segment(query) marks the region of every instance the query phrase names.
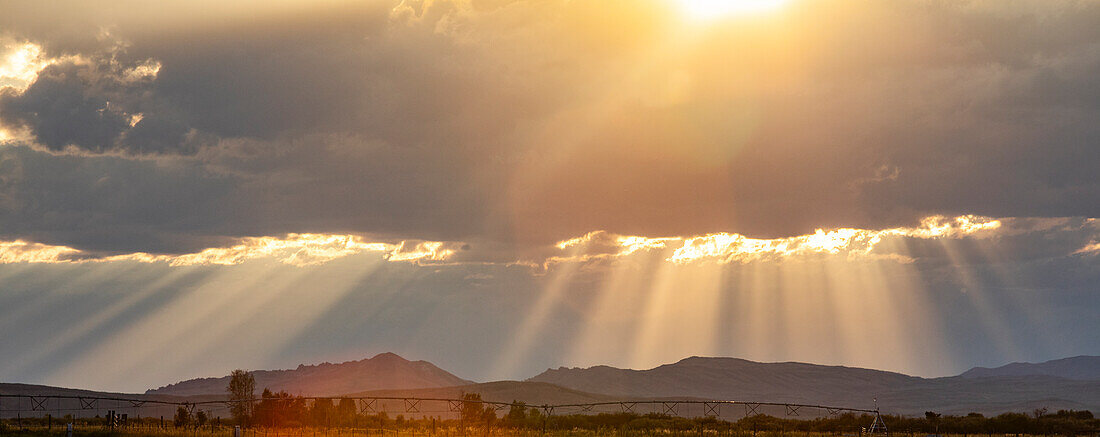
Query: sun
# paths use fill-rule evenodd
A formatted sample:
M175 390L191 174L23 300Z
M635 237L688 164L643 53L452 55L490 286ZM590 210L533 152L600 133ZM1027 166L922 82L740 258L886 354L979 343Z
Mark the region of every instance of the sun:
M764 12L776 9L784 5L789 0L676 0L686 15L694 19L713 19L728 16Z

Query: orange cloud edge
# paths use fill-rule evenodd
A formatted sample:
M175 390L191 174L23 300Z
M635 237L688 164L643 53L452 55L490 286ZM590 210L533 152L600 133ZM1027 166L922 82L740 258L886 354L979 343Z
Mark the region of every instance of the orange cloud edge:
M683 264L711 262L721 264L787 260L826 256L848 259L889 260L906 264L914 260L893 250L881 250L885 242L893 238L934 239L982 239L1021 231L1005 225L1006 220L980 216L965 215L955 217L933 216L923 219L918 226L876 230L849 228L819 229L811 234L769 239L758 239L735 233L716 233L679 237L653 237L622 235L600 230L559 242L552 247L542 248L536 256L505 262L477 262L457 256L467 243L455 242L409 240L394 242L372 241L364 236L347 234L294 233L283 236L244 237L225 247L212 247L193 253L173 255L138 252L107 256L98 256L65 246L50 245L21 240L0 241L0 264L27 263L97 263L131 261L146 263L165 263L171 266L236 265L252 260L271 259L296 267L314 266L352 255L375 253L386 261L429 265L452 264L494 264L521 265L544 270L561 263L584 263L622 259L641 254L659 253L665 262ZM1100 254L1100 242L1093 240L1084 244L1072 254ZM1042 222L1034 226L1052 228L1064 226L1068 219L1036 219ZM1085 219L1085 226L1097 227L1097 219Z

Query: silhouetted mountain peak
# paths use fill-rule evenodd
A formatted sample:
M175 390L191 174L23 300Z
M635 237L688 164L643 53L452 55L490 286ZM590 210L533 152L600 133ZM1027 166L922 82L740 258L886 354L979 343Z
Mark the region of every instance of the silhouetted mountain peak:
M550 370L527 380L556 384L564 387L588 392L624 396L649 397L671 397L682 396L730 399L758 399L802 401L840 393L848 400L855 396L869 399L874 393L883 391L887 388L907 386L920 379L902 374L875 370L799 363L764 363L729 357L706 357L695 356L645 370L620 369L606 366L596 366L585 369L566 369Z
M1080 381L1045 375L1015 376L992 376L988 378L951 377L926 379L893 372L863 368L793 362L758 362L736 358L695 356L645 370L620 369L606 366L550 369L526 381L548 383L588 393L599 393L627 398L694 398L772 402L787 402L872 408L875 397L886 412L913 414L925 411L998 413L1006 411L1023 411L1043 407L1062 409L1095 409L1100 403L1100 381ZM1098 370L1093 357L1075 357L1032 366Z
M257 391L268 388L274 391L284 390L291 393L306 395L339 395L370 390L395 389L413 389L458 386L472 383L445 371L426 361L410 361L396 354L386 352L367 359L337 363L324 362L312 365L302 364L291 370L258 370L252 372L256 380ZM223 394L230 378L226 376L218 378L203 378L188 380L147 391L151 394L192 395Z
M658 368L672 366L685 366L708 367L734 366L738 365L759 364L764 364L739 358L729 357L714 357L692 356L680 360L674 363L666 364L656 367Z
M959 375L964 378L978 378L1016 376L1030 376L1041 375L1076 380L1100 380L1100 356L1077 356L1067 358L1052 360L1040 363L1015 362L995 368L975 367Z
M369 360L374 361L376 360L384 362L408 362L410 361L394 353L390 352L383 352L385 353L380 353L369 359Z

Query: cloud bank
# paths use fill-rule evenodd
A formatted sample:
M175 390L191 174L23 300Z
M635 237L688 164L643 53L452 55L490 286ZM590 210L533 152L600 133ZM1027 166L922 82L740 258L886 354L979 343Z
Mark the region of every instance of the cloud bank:
M1029 219L964 216L950 218L937 216L924 218L918 227L875 230L847 228L817 230L811 234L769 239L752 238L739 234L723 233L678 237L653 237L620 235L603 231L595 231L551 245L528 248L520 253L475 249L465 242L411 241L383 242L356 235L322 234L290 234L280 237L247 237L235 240L228 246L206 248L192 253L169 255L139 252L107 255L81 251L70 247L18 241L0 242L0 263L71 263L136 261L146 263L164 263L170 266L236 265L256 260L274 260L297 267L313 266L364 253L378 253L385 260L431 266L523 266L540 275L566 264L582 264L594 269L605 269L616 264L655 256L664 262L675 264L711 263L730 264L793 262L824 262L835 259L850 261L887 261L904 264L943 261L945 254L934 247L950 244L981 244L987 254L1002 253L999 258L1021 260L1040 258L1090 257L1099 252L1100 227L1095 219Z
M881 229L916 226L927 216L1097 217L1100 193L1093 145L1100 141L1100 50L1096 26L1100 6L1087 2L796 2L765 18L692 27L680 21L665 2L442 2L286 3L214 6L215 21L193 4L92 6L14 7L1 19L6 50L0 120L10 145L1 150L0 227L3 237L101 252L187 253L237 238L306 233L383 235L389 238L446 241L484 240L503 247L541 246L599 229L623 235L697 235L731 232L763 239L806 234L820 228ZM63 222L70 216L97 217L95 227Z

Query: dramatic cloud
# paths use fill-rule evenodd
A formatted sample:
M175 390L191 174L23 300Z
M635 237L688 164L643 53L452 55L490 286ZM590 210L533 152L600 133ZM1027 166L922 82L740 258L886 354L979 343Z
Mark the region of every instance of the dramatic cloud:
M370 252L380 253L386 260L419 263L437 263L446 261L463 247L439 242L411 242L403 241L395 244L365 241L362 237L351 235L289 234L284 238L264 237L243 239L233 246L208 248L196 253L177 255L153 255L146 253L133 253L99 257L67 247L46 245L21 241L0 242L0 263L64 263L136 261L146 263L165 263L171 266L216 265L234 265L257 259L274 259L286 264L301 267L322 264L339 258Z
M0 41L0 83L0 87L9 88L19 91L25 90L28 85L35 80L39 72L49 64L42 57L42 48L30 42L18 43L6 39Z
M116 57L95 54L90 61L79 58L52 62L37 72L34 82L24 90L10 89L0 99L0 122L16 129L27 129L39 144L53 150L64 150L69 147L99 153L120 149L143 153L177 147L186 133L186 128L169 126L171 122L156 114L146 117L142 110L148 103L142 101L161 66L150 60L127 66L119 64Z
M44 263L59 262L72 259L72 257L80 252L71 248L59 246L52 246L35 243L31 243L17 240L9 242L0 242L0 263Z
M697 235L725 232L766 238L807 234L818 228L885 228L916 225L925 216L1059 217L1100 215L1094 144L1100 140L1100 48L1095 44L1100 5L1084 2L842 2L796 2L763 18L719 26L680 22L663 2L490 2L434 1L223 6L219 20L207 21L193 6L112 5L81 16L82 4L59 16L41 8L15 8L3 18L9 55L1 71L8 87L0 98L0 122L8 132L25 132L35 148L85 156L102 154L192 167L199 186L222 183L222 205L195 212L191 238L231 238L299 233L366 233L431 240L491 240L513 245L542 245L599 229L626 235ZM1 216L5 236L93 250L116 251L92 235L44 229L42 217L70 215L70 203ZM181 253L211 244L185 240L164 220L161 229L151 223L140 235L130 232L134 250ZM54 180L49 187L24 187L70 197L87 188ZM110 201L137 204L157 197L111 191ZM105 210L115 227L132 227L136 217ZM169 183L153 171L133 183L154 186Z
M731 264L766 263L770 262L889 261L904 264L915 263L942 263L947 256L943 251L946 244L972 248L980 246L983 253L970 253L967 260L947 260L951 262L986 262L992 253L1001 261L1060 258L1089 254L1097 250L1094 240L1100 231L1094 220L1068 219L994 219L986 217L964 216L949 218L938 216L925 218L918 227L875 230L845 228L824 230L820 229L811 234L771 239L757 239L738 234L719 233L696 236L654 238L616 235L603 231L595 231L580 237L562 241L555 246L559 253L549 253L542 259L529 259L521 263L546 269L564 263L586 263L605 264L628 261L632 258L658 256L664 261L677 264L704 263Z
M198 252L175 255L156 255L142 252L111 254L84 252L72 248L19 241L0 242L0 263L42 263L135 261L147 263L166 263L171 266L216 265L235 265L259 259L272 259L299 267L316 265L363 253L378 253L390 261L407 261L419 264L465 266L488 265L530 267L535 274L542 274L563 264L586 264L594 268L656 255L664 262L676 264L704 263L819 262L835 259L850 261L890 261L902 264L940 262L945 256L939 249L947 242L958 245L982 244L984 255L999 253L1001 258L1023 259L1086 256L1098 252L1096 240L1100 238L1100 228L1094 219L996 219L972 216L949 218L938 216L923 219L919 227L876 230L845 228L816 231L812 234L770 239L757 239L738 234L719 233L696 236L658 238L616 235L605 231L596 231L549 246L530 248L511 258L492 250L473 250L463 242L403 241L392 243L370 241L362 236L329 234L289 234L283 237L249 237L238 239L228 246L206 248Z

